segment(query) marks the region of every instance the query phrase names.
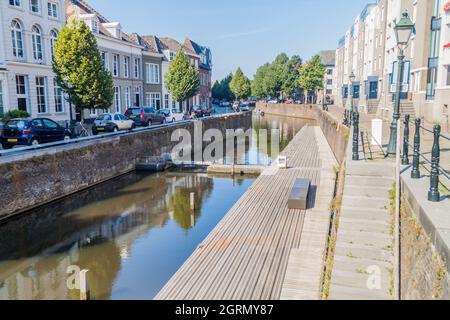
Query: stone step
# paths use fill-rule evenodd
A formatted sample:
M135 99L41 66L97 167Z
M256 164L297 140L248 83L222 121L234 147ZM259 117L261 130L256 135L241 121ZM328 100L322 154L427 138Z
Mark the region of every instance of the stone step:
M390 223L386 221L382 220L378 220L379 216L376 216L371 219L367 219L363 217L361 218L353 218L343 217L341 214L340 221L340 225L347 224L345 223L352 224L364 224L372 226L378 226L388 228L390 228Z
M377 261L381 261L388 262L392 260L392 253L384 249L352 244L340 242L336 244L336 255L345 256L349 258L353 258L368 259Z
M392 267L392 263L388 261L384 261L368 259L358 258L350 258L347 256L335 255L333 265L336 265L337 268L341 268L345 269L344 265L345 266L349 266L353 267L356 266L360 268L366 269L367 267L375 265L381 267L379 268L391 269ZM341 266L343 267L338 267Z
M384 233L385 233L389 234L391 229L389 224L382 222L384 223L379 223L367 221L346 221L345 219L341 219L339 225L339 230L342 230L359 232L364 231L362 232Z
M392 300L393 298L386 292L379 290L373 290L356 288L345 286L332 284L330 287L330 293L329 300Z
M384 187L389 189L388 190L392 188L394 181L393 177L370 177L370 178L363 176L347 176L345 179L345 185L354 186L380 187Z
M346 194L354 196L375 197L382 198L389 198L389 188L387 187L371 187L363 185L354 185L346 184L345 187L344 194Z
M388 230L386 233L379 233L367 232L353 231L341 230L340 228L337 239L339 243L353 244L363 246L369 248L387 250L392 246L392 241Z
M372 208L382 210L388 210L390 206L390 202L388 198L378 198L374 197L370 198L366 197L353 196L345 195L343 198L343 206L355 207L366 208Z
M368 178L373 177L382 177L393 178L395 173L394 168L394 164L388 163L380 163L372 161L367 162L363 161L352 161L347 164L346 174L352 176L363 176Z
M331 284L346 286L363 289L371 289L370 285L376 285L376 291L386 292L388 295L391 284L391 275L389 270L374 265L369 267L371 269L356 268L349 270L341 270L337 265L333 271L333 274ZM374 276L380 276L376 280L380 283L373 284L373 278Z
M391 214L385 209L366 208L353 206L343 206L341 212L341 218L353 219L357 219L374 220L381 222L390 223L392 219Z

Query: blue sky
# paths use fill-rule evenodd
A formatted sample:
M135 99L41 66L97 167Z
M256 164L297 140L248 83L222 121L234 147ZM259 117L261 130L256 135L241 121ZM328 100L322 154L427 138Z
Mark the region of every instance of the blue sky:
M170 36L182 42L186 36L212 49L214 66L213 79L219 79L240 66L248 76L252 78L258 66L273 60L278 53L285 52L289 55L298 54L305 60L322 49L335 49L338 41L364 7L368 0L189 0L129 0L125 1L97 0L85 0L111 21L120 21L125 32L137 32L141 34L152 34L160 36Z

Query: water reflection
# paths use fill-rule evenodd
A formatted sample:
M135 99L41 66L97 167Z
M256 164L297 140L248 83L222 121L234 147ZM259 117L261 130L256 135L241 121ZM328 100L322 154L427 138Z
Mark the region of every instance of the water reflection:
M0 299L79 299L78 293L66 288L67 266L76 265L89 270L89 283L94 299L147 299L152 298L251 184L253 179L239 180L239 184L233 184L230 178L209 177L203 174L174 172L149 176L134 174L127 175L98 187L40 209L28 215L0 227ZM196 209L192 211L189 204L190 192L196 193Z

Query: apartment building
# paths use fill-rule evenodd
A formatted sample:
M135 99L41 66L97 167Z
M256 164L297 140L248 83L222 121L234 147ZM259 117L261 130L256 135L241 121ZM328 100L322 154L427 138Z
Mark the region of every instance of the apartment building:
M64 8L64 1L60 0L1 0L0 5L0 67L0 115L10 110L19 109L27 112L32 116L43 116L59 121L67 120L69 114L62 90L57 86L52 69L52 62L53 48L60 30L65 23Z
M394 91L398 65L398 50L394 28L406 9L409 13L411 18L415 25L415 31L408 47L405 51L405 69L404 80L401 97L401 112L422 118L428 122L448 122L448 107L450 96L450 2L445 0L380 0L367 5L351 27L340 41L336 53L336 61L335 88L338 98L335 103L342 105L348 105L348 77L351 72L355 73L356 79L352 87L355 93L354 103L363 111L376 114L385 117L390 117L393 112ZM364 39L362 47L360 41Z
M67 0L65 10L67 17L77 16L78 18L86 23L96 38L98 47L104 64L105 69L110 71L113 77L114 89L114 96L110 111L115 112L124 113L126 109L135 106L141 106L143 102L144 79L143 74L143 52L145 48L123 32L120 22L111 22L83 1L78 0ZM92 110L84 116L93 117L97 116L98 110ZM81 115L77 114L78 120Z
M335 51L329 50L319 52L319 56L321 57L322 63L326 66L324 81L324 88L325 92L321 91L321 99L325 95L326 101L335 100L334 87L335 59L336 61Z

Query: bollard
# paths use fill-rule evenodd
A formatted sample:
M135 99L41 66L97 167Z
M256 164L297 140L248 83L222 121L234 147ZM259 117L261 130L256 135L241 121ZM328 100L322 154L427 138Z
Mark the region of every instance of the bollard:
M428 196L428 200L432 202L440 202L439 181L439 174L440 174L439 170L440 158L440 146L439 142L441 131L441 125L435 125L433 130L434 134L434 140L432 152L432 162L431 171L430 184L430 188Z
M353 125L354 129L353 134L353 155L352 159L355 161L358 161L359 159L359 113L360 112L356 111L353 114Z
M405 124L404 131L404 139L403 152L402 165L408 165L410 164L409 157L409 137L410 131L409 127L410 119L410 115L406 115L405 117L404 126Z
M420 119L416 119L415 124L415 129L414 146L413 165L413 169L411 174L411 178L414 179L420 179L421 176L419 168L420 162L420 131L421 121Z

